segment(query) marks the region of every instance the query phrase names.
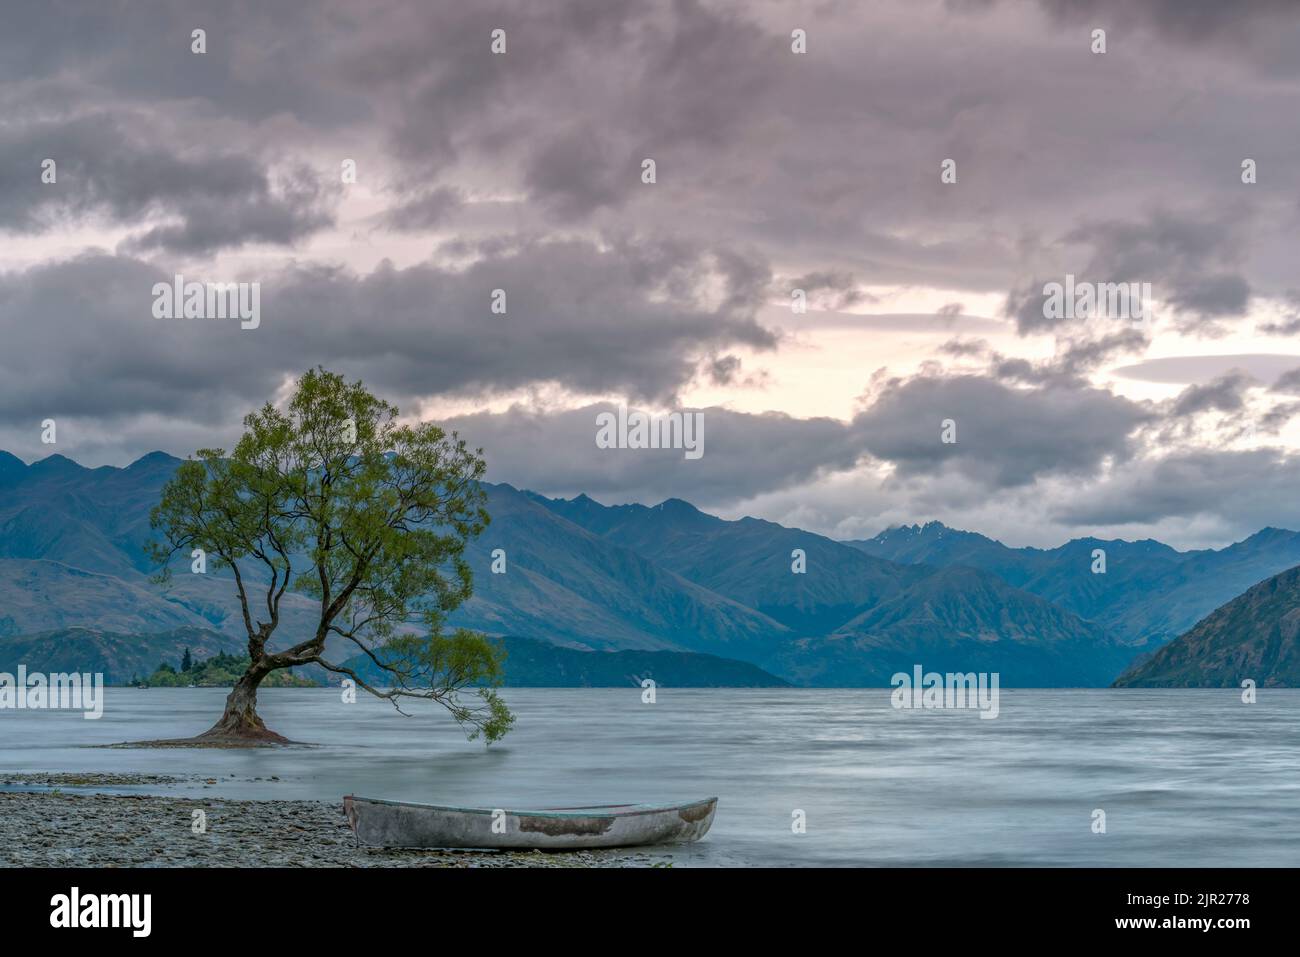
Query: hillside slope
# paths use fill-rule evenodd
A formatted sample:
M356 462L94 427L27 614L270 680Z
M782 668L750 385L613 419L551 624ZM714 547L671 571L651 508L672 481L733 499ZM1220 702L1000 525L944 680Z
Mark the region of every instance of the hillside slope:
M1120 676L1113 686L1184 688L1197 687L1238 688L1243 680L1251 679L1260 687L1300 687L1300 566L1261 582L1198 622L1193 628Z
M885 686L895 672L910 672L915 665L941 672L996 672L1005 687L1090 687L1107 685L1133 658L1137 650L1110 637L1103 629L1027 592L1012 588L995 575L975 569L958 567L942 570L849 622L827 637L803 639L773 666L804 684Z

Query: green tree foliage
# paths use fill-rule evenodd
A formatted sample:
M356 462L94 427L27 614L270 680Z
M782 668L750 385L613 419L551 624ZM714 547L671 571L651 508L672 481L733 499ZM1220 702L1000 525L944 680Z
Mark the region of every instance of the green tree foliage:
M497 740L509 730L514 718L498 696L501 653L486 637L459 630L444 635L446 616L472 595L472 577L463 549L489 523L480 482L485 466L480 452L431 423L399 424L397 409L339 375L318 368L304 374L283 410L269 403L244 418L245 432L231 453L205 448L180 466L151 515L151 525L162 537L151 548L166 580L172 560L203 548L212 567L231 569L248 638L248 667L229 697L224 716L207 735L219 737L273 737L256 714L256 687L272 671L315 663L398 707L403 698L424 698L442 703L471 736ZM290 589L315 599L320 611L310 634L292 636L290 646L273 652L268 645L281 621L281 601ZM327 659L327 640L335 647L359 649L385 672L385 686L369 684L348 667Z

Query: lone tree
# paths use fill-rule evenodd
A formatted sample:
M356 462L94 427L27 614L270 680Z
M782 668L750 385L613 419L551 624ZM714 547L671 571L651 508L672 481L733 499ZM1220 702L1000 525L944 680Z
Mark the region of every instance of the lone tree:
M220 720L192 743L249 746L289 742L266 727L257 712L257 687L271 671L314 663L354 681L358 687L401 708L401 698L425 698L444 704L472 739L482 734L489 743L506 734L515 719L494 690L500 683L502 652L483 635L461 629L444 634L445 617L472 594L472 575L463 554L468 541L482 532L489 520L479 482L485 467L480 453L433 424L399 425L397 409L341 376L318 368L303 375L283 411L269 403L244 418L245 431L229 457L220 449L202 449L178 468L151 514L151 527L161 535L150 547L163 581L170 577L170 561L202 550L214 567L231 569L248 641L249 667L233 687ZM282 601L291 589L319 602L310 633L295 634L293 645L272 652L268 646L281 622Z

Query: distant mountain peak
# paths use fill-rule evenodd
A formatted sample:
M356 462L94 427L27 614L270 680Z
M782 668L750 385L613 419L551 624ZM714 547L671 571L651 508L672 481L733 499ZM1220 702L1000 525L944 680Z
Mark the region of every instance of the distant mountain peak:
M160 450L154 450L140 457L127 466L127 470L133 470L153 467L179 465L182 460Z
M0 482L17 478L26 472L27 466L22 460L6 451L0 450Z
M669 498L654 506L655 510L671 513L675 512L689 514L695 514L701 511L690 503L678 498Z
M55 453L31 463L27 470L29 477L56 475L70 475L89 471L73 460L59 453Z
M1241 544L1248 543L1257 543L1271 541L1276 539L1296 536L1298 533L1292 530L1273 526L1266 526L1243 540Z
M701 510L694 505L679 498L669 498L652 507L647 511L672 521L679 525L694 529L704 529L727 523L722 519ZM749 518L741 521L750 521Z
M903 524L890 527L879 533L873 540L881 543L900 540L924 538L929 539L937 539L946 536L977 536L978 533L953 528L936 519L921 523Z

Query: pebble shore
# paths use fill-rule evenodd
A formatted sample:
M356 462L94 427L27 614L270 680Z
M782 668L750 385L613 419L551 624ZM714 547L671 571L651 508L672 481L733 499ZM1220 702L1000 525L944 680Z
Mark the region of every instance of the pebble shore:
M636 851L518 852L384 849L358 847L343 815L341 804L315 801L207 799L95 792L93 787L164 786L182 781L155 776L105 775L40 775L6 776L0 772L0 867L646 867L666 865L665 857ZM195 811L205 812L203 833L194 833ZM7 787L36 788L40 790L2 790Z

